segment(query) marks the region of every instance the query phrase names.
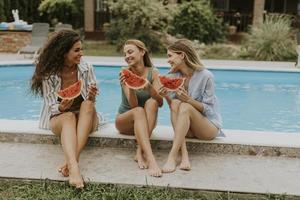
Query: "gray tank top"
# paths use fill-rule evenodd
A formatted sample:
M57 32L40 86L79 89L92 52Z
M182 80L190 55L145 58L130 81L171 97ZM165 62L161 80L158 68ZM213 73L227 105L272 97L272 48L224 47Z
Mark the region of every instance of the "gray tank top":
M138 101L138 106L140 107L144 107L145 103L151 96L149 92L142 89L140 90L135 90ZM126 96L121 86L122 98L121 103L119 107L118 113L121 114L130 110L131 108L128 101ZM149 68L147 76L147 80L152 84L152 75L153 67Z

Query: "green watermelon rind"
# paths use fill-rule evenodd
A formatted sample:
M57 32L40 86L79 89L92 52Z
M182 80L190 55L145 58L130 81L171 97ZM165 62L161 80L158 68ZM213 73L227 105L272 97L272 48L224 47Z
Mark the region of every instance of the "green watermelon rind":
M125 84L128 88L136 90L142 89L146 86L147 82L147 80L135 74L128 69L122 69L121 73L124 75L126 75L123 73L127 71L130 73L128 74L139 80L144 82L145 83L138 85L140 86L134 86L132 85L128 82L129 80L125 78Z
M175 91L179 88L183 86L185 79L186 78L180 77L170 77L161 75L158 77L159 83L160 85L164 87L169 91ZM175 89L167 87L167 86L162 83L161 78L165 78L170 80L170 81L178 79L183 81L175 88Z
M57 96L62 99L65 100L69 100L73 99L77 97L81 94L82 86L82 81L80 80L75 83L64 89L57 92ZM73 92L74 94L69 96L65 96L64 93L68 92L73 90L75 88L77 93ZM79 84L79 89L77 85Z

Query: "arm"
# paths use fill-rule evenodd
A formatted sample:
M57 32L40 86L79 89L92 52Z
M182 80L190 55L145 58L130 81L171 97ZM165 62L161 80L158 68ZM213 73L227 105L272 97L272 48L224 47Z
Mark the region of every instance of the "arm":
M167 89L163 86L161 86L158 91L158 93L161 97L165 98L169 106L170 106L172 99L168 94L169 93Z
M157 93L159 92L157 92L160 86L159 87L158 77L159 73L158 70L154 69L153 70L152 74L153 80L153 84L149 84L148 88L147 88L152 98L156 100L161 108L162 104L163 106L163 98Z
M88 70L89 68L88 73L88 77L87 75L88 80L88 84L91 84L96 83L96 77L94 71L94 69L92 65L89 65Z
M203 95L202 102L200 102L191 98L184 89L180 88L176 93L179 99L182 101L190 104L199 111L204 114L207 115L207 113L212 112L212 108L211 108L214 103L214 83L212 78L208 78L206 83L205 86Z
M99 93L99 89L96 84L96 78L93 67L94 66L90 65L88 67L89 70L88 71L87 80L88 78L87 83L88 83L87 90L87 99L93 101L94 103L96 99L96 95L100 94Z
M165 96L165 98L169 106L171 105L171 103L172 99L168 96Z
M203 108L203 112L206 116L209 113L213 112L213 111L212 107L215 102L215 89L214 82L212 78L209 78L206 83L205 89L204 92L202 102Z

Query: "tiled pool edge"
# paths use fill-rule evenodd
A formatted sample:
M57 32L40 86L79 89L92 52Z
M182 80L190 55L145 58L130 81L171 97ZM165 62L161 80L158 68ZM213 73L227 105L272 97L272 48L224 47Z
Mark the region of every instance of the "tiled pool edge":
M277 156L300 157L300 134L286 133L280 133L260 132L236 130L224 130L226 137L224 138L217 138L211 141L202 141L194 139L188 139L188 148L191 153L204 152L210 153L225 154L247 155L260 156ZM18 120L0 120L0 142L36 143L41 144L59 144L58 137L55 136L49 131L38 129L36 121ZM91 135L88 142L89 147L90 146L124 148L135 148L136 144L133 136L127 136L119 134L115 129L113 124L107 124ZM163 126L158 126L155 130L151 138L152 147L156 150L170 150L172 143L172 136L173 132L171 127Z
M205 66L209 69L225 70L252 71L262 71L285 72L291 72L300 73L300 68L292 67L294 68L290 68L291 62L278 62L256 61L246 61L232 60L234 61L226 60L222 61L218 60L203 60ZM122 57L103 57L85 56L84 60L96 66L108 66L117 67L127 65ZM24 66L28 66L33 65L34 61L29 59L17 60L10 60L9 59L0 61L0 67L3 66L7 67L11 65ZM160 68L168 68L169 64L167 63L166 59L153 59L154 65Z

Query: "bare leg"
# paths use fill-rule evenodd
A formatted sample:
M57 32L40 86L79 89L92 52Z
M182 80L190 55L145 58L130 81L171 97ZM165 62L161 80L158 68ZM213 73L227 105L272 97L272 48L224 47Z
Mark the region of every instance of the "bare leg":
M83 101L81 105L80 110L77 121L77 160L78 164L79 162L80 153L85 145L89 135L94 129L97 124L97 120L98 120L96 112L94 107L94 103L91 101ZM69 177L69 172L67 163L65 163L59 168L59 172L65 177ZM88 127L90 126L90 123L92 127Z
M150 175L155 177L159 177L163 174L161 174L161 170L158 165L155 159L152 151L150 142L149 137L149 130L145 111L144 109L140 107L136 107L124 113L117 115L116 120L116 128L121 132L119 133L127 134L131 134L133 130L138 143L141 147L146 157L147 161L149 165L149 169L148 170Z
M200 113L194 107L187 103L181 103L179 109L177 118L177 122L175 126L175 132L173 144L166 163L163 168L163 172L171 172L175 171L176 167L176 159L180 148L190 128L194 135L194 136L200 139L210 140L214 138L218 133L218 129L206 118Z
M157 121L158 104L157 101L151 98L150 99L146 101L144 108L145 112L146 112L146 116L148 124L149 132L149 138L150 138ZM138 144L135 159L138 163L139 167L142 169L148 168L146 161L143 155L143 152L140 146Z
M78 164L76 157L77 152L76 148L77 148L76 126L76 115L70 112L67 112L55 117L54 117L50 120L51 128L52 132L57 135L60 135L61 139L62 146L67 163L69 171L69 183L77 188L81 188L84 186L83 183Z
M86 143L90 133L92 132L93 125L95 120L98 120L97 117L95 109L94 104L92 101L86 100L81 103L78 119L77 128L77 159L78 163L79 161L80 154Z
M181 151L181 162L179 166L179 169L183 170L187 170L187 171L191 170L191 165L189 159L189 157L186 145L186 141L185 138L183 144L182 142Z
M187 149L186 144L186 140L184 139L182 144L181 147L181 162L179 166L180 169L185 170L190 170L191 168L191 167L190 163ZM171 113L171 120L174 131L175 134L175 126L177 121L177 117L179 109L181 102L180 100L174 99L176 100L172 100L170 107Z

